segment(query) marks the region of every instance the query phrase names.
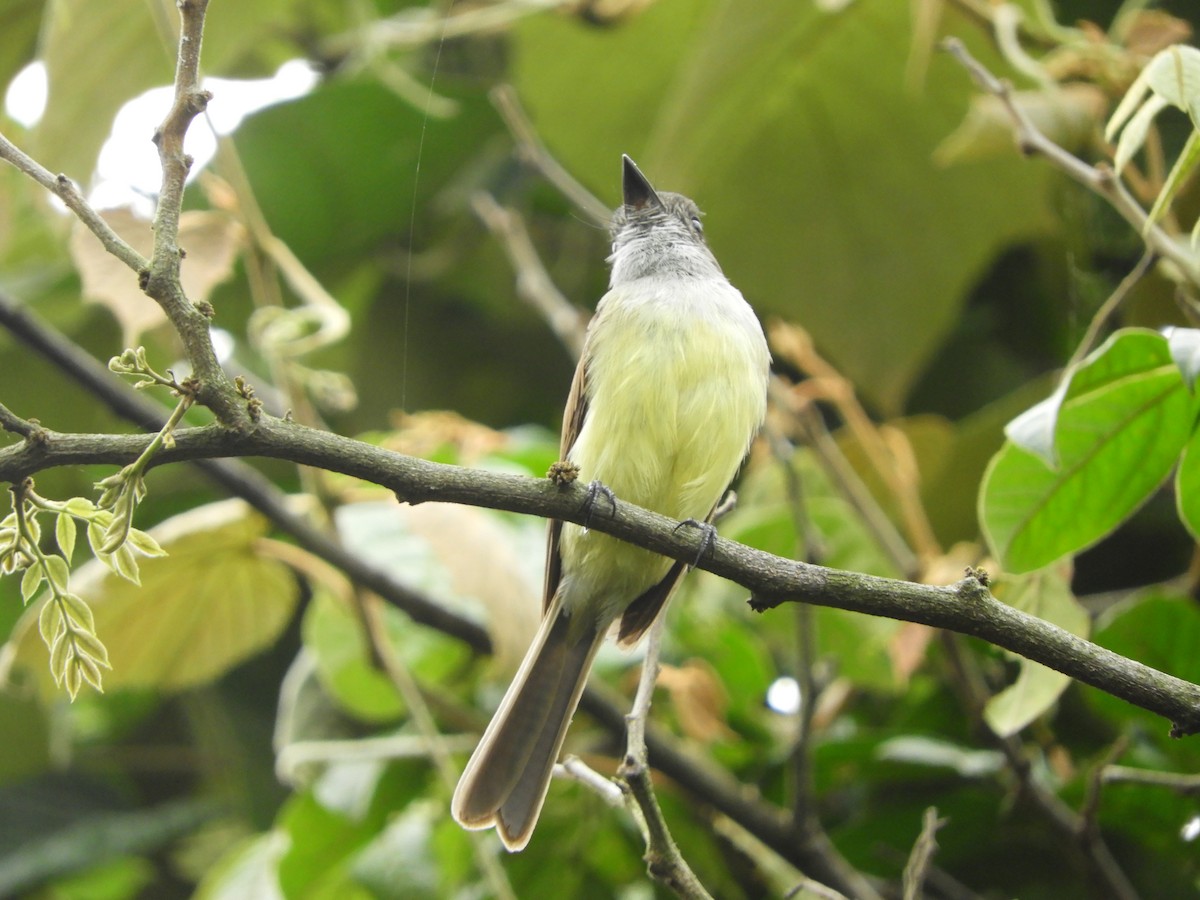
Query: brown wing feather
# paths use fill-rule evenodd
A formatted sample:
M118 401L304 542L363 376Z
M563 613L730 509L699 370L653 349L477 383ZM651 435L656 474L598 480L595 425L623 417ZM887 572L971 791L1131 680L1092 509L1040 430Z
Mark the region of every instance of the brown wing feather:
M691 567L684 562L676 561L661 580L637 597L624 611L621 617L617 639L620 646L629 647L636 643L654 621L669 599L683 575ZM716 509L715 505L704 521L711 525Z
M587 408L586 383L586 371L587 349L586 344L574 374L565 409L560 446L560 458L565 460L580 432ZM558 520L549 520L548 541L544 587L543 612L549 609L561 577L561 559L558 548L562 523Z
M621 616L617 640L622 647L629 647L636 643L654 621L671 596L687 568L685 563L676 561L663 579L641 594L625 609Z

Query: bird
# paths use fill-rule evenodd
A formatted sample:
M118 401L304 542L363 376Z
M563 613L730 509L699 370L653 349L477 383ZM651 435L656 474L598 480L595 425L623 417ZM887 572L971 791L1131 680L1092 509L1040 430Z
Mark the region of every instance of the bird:
M763 330L752 308L726 277L706 242L698 206L680 193L657 192L630 157L622 155L622 202L611 218L610 284L589 324L565 408L561 442L562 457L590 485L589 500L625 501L703 528L711 541L711 516L740 467L765 417L770 356ZM463 772L450 804L453 818L467 830L495 827L504 846L514 852L526 848L544 804L554 767L598 649L612 629L620 646L633 646L662 611L688 566L578 524L550 521L541 624L523 662Z

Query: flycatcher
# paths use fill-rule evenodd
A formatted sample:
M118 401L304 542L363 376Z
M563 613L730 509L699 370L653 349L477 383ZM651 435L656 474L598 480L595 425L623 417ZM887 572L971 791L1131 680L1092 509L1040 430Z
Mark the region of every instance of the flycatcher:
M623 159L623 204L612 217L611 285L591 321L565 409L561 448L563 457L578 466L581 478L602 483L618 498L680 520L708 520L741 463L765 415L769 354L760 323L740 292L730 284L704 240L698 207L682 194L657 193L627 155ZM687 565L571 523L550 523L542 624L515 678L464 771L452 801L452 816L467 829L496 827L505 847L514 852L526 847L541 810L555 764L597 650L614 622L620 644L633 645L661 612Z

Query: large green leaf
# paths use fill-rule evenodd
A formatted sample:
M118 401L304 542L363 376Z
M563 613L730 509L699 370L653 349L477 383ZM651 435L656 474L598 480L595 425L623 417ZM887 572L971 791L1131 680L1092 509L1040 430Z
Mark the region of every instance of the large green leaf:
M980 490L980 521L992 551L1010 573L1031 571L1094 544L1124 521L1167 477L1191 433L1195 406L1162 335L1144 330L1126 330L1115 335L1075 372L1057 413L1054 434L1057 466L1009 441L993 459Z
M822 349L871 398L893 412L900 407L913 380L947 333L970 285L1000 246L1039 227L1041 176L1015 159L940 170L931 153L961 116L971 89L968 77L948 60L938 62L922 91L905 87L910 12L907 5L886 0L861 0L834 14L788 0L749 3L664 0L624 27L601 32L561 18L543 17L529 22L518 32L515 81L548 145L572 171L616 201L619 153L633 153L656 186L692 194L711 214L708 232L727 273L759 309L794 317L813 333ZM586 111L588 128L579 128L580 109Z
M1028 659L1022 659L1017 681L991 698L984 709L984 718L993 731L1002 736L1015 734L1050 708L1070 683L1070 677ZM1009 605L1057 625L1078 636L1087 637L1091 620L1070 591L1068 575L1056 567L1002 581L996 588L997 596Z
M334 81L293 102L272 106L247 119L237 133L237 147L271 229L308 264L324 260L339 262L376 249L389 237L399 244L416 210L424 211L428 202L499 125L483 97L464 98L453 117L432 120L375 81Z

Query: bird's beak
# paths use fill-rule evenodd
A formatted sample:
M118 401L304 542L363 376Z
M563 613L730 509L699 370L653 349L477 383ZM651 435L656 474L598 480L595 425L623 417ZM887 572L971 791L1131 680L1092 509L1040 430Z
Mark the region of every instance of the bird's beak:
M662 208L662 202L649 182L631 158L627 155L623 155L623 191L624 205L629 208L637 210L643 209L650 205Z

